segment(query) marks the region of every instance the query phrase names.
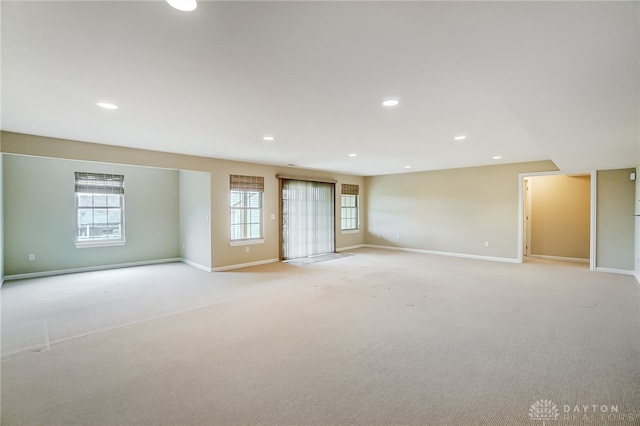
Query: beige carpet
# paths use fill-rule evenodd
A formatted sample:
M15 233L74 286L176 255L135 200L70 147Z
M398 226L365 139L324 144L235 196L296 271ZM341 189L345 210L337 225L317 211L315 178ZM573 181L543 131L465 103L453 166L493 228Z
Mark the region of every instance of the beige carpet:
M537 261L518 265L360 248L348 256L304 266L273 264L230 272L206 273L179 263L6 283L1 293L3 357L1 376L2 424L106 425L191 424L368 424L535 425L640 424L640 288L632 277L590 272L581 265ZM542 399L552 400L556 408L547 412L531 411L532 405Z

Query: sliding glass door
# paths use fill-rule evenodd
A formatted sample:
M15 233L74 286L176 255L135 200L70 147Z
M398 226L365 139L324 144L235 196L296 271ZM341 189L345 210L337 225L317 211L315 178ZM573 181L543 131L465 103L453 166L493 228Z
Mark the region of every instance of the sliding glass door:
M330 183L282 179L282 259L287 260L311 256L335 251L334 235L335 231L334 220L334 184Z

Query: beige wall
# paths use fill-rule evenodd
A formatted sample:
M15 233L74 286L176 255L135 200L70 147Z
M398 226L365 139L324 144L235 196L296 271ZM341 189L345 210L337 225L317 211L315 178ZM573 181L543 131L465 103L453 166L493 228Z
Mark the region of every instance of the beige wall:
M516 259L518 254L519 173L558 170L551 161L536 162L380 176L366 178L367 220L366 243L373 244L472 255ZM490 247L483 246L487 240Z
M339 206L340 184L345 183L361 185L361 194L364 186L364 178L356 176L283 167L159 152L34 136L8 132L2 132L2 152L48 157L72 159L100 162L208 172L211 176L211 264L213 268L275 259L279 258L279 199L277 173L304 176L313 176L336 179L336 248L340 248L364 244L364 231L353 234L340 234ZM252 245L247 253L244 246L229 247L229 174L244 174L265 177L264 208L264 244ZM270 214L275 214L276 219L270 220Z
M9 275L62 270L172 258L179 258L178 239L179 230L178 207L178 171L160 169L17 155L4 155L5 235L5 274ZM74 243L76 230L74 188L74 175L75 171L121 174L125 176L125 228L126 242L125 246L83 248L76 248ZM30 253L37 255L34 261L27 260Z
M550 175L529 177L529 187L531 199L531 214L530 218L531 232L531 255L537 255L585 259L590 259L590 211L591 179L589 175L583 176Z
M622 169L616 170L597 171L597 252L596 267L634 271L634 216L635 204L634 199L636 191L634 182L630 180L628 175L636 169Z

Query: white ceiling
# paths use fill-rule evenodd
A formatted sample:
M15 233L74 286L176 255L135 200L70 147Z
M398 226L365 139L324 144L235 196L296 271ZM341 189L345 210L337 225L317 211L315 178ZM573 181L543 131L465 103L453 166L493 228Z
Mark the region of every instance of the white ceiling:
M639 2L228 2L201 1L193 13L178 12L163 1L131 2L88 2L84 1L2 2L2 130L170 152L282 165L293 163L303 168L371 175L550 159L567 173L637 166L639 159L640 13ZM119 104L120 111L107 111L94 106L101 99ZM399 97L401 105L391 109L380 106L387 97ZM261 139L267 133L277 138L269 144ZM452 140L460 133L469 137L462 143Z

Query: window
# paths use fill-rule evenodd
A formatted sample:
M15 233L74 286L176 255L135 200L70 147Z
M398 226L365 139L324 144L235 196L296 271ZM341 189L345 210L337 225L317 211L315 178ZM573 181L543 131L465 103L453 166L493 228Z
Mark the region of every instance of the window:
M230 175L230 241L235 242L249 240L256 242L262 242L262 199L264 188L264 177Z
M358 216L358 207L359 187L358 185L342 184L341 207L341 231L356 231L359 229Z
M125 241L124 226L124 176L118 175L75 172L76 223L76 232L75 241L76 247L90 247L112 245L123 245Z

